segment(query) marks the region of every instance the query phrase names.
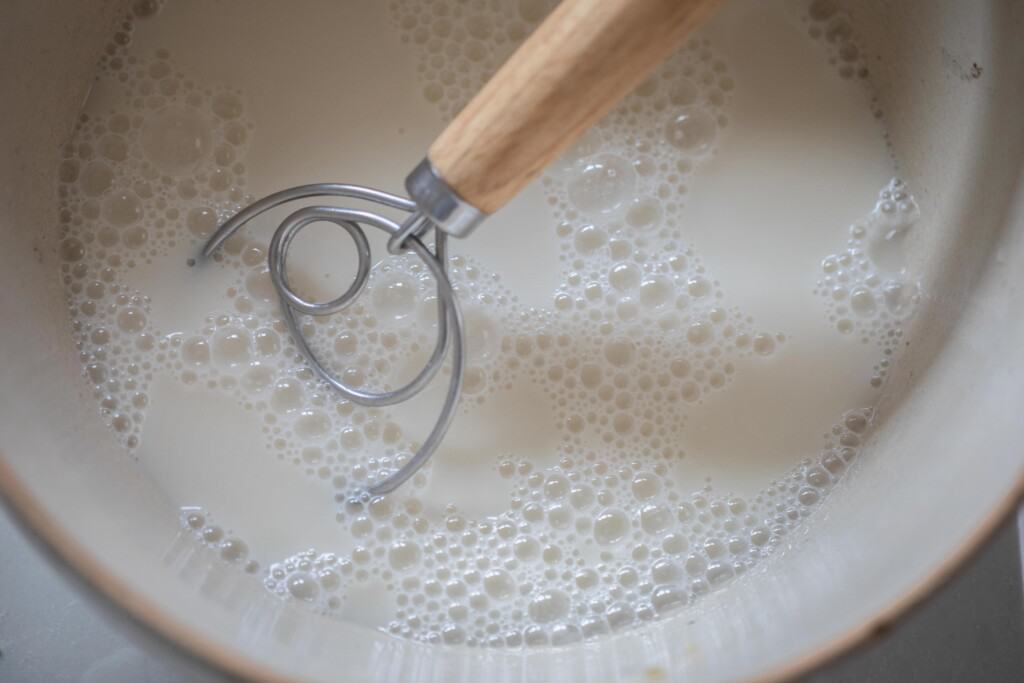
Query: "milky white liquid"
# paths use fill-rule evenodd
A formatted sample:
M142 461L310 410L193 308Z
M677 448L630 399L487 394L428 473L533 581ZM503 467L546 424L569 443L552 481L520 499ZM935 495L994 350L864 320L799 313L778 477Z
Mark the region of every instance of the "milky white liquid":
M919 293L904 265L903 238L919 219L915 202L894 172L851 26L832 3L730 2L714 21L471 239L454 244L451 273L466 315L469 361L460 414L431 464L396 494L361 505L348 496L413 452L432 424L446 388L442 377L411 403L384 411L351 405L312 378L287 335L265 270L268 236L294 205L265 216L230 241L212 263L194 260L213 227L252 198L307 181L356 182L395 191L436 134L550 8L545 1L260 4L179 1L137 4L135 27L115 38L62 169L63 274L86 378L113 432L183 511L184 537L244 572L257 573L279 598L420 640L508 646L572 642L685 608L754 566L810 515L860 451L878 396ZM308 338L334 371L368 387L396 386L413 375L433 345L435 305L431 278L412 260L381 257L366 294L349 310L330 318L303 319ZM355 264L348 236L330 225L317 225L297 239L289 276L307 294L326 300L346 288Z

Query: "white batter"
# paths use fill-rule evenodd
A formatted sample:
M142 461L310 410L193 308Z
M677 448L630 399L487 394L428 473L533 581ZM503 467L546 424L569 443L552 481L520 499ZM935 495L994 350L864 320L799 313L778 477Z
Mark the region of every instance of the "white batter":
M454 249L451 272L465 311L470 358L461 413L432 464L398 493L365 506L346 502L349 493L414 450L437 416L445 381L393 411L362 408L342 400L312 378L287 335L266 272L266 242L285 209L251 226L212 263L193 263L205 236L250 198L309 181L357 182L395 191L439 130L551 7L545 0L256 3L175 1L137 4L135 29L116 35L61 171L63 275L87 380L114 435L159 480L197 548L264 577L268 590L313 608L427 641L507 646L572 642L685 608L752 567L808 518L860 451L879 392L919 293L904 267L903 238L919 218L910 190L896 180L853 29L835 4L735 1L508 207ZM364 297L343 315L306 321L307 335L337 373L370 387L396 386L416 371L434 342L433 282L413 260L383 258ZM329 299L345 288L355 263L348 237L328 224L305 231L294 249L291 278L314 296Z

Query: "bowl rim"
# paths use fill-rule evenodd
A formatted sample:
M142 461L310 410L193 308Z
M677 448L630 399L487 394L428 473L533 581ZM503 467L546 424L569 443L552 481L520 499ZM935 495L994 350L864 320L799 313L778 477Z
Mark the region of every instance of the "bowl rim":
M57 521L46 509L0 453L0 505L6 508L21 531L44 556L82 589L119 615L125 616L145 633L180 656L214 672L225 673L242 679L272 683L309 683L270 668L226 647L204 639L187 625L163 612L157 603L121 580ZM881 639L895 623L920 607L926 598L964 571L970 559L984 546L1024 500L1024 469L1023 465L1015 475L1014 485L1003 495L978 524L943 561L888 605L829 641L785 663L749 679L761 683L773 683L792 679Z

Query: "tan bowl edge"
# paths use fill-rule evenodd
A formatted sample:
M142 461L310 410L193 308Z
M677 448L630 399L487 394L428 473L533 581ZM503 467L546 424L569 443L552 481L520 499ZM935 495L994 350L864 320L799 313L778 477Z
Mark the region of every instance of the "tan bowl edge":
M158 606L143 595L124 585L54 519L28 490L0 454L0 503L5 502L16 520L43 543L38 545L47 556L85 581L79 582L122 610L138 625L169 645L181 655L239 678L270 683L300 683L300 681L269 670L201 638L185 625L162 614ZM1014 487L993 509L975 530L945 561L898 600L868 620L806 655L757 677L753 681L768 683L789 680L874 641L888 632L899 618L913 609L919 608L924 599L963 570L966 563L1010 516L1024 497L1024 471L1018 473Z

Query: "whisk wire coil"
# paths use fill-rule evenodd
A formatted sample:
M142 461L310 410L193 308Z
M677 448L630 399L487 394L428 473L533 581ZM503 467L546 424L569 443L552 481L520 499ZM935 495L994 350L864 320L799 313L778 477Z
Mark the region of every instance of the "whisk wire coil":
M451 373L444 402L434 426L414 454L396 469L381 472L376 481L355 495L364 497L388 494L412 477L431 457L443 439L453 419L461 393L464 369L464 330L461 310L447 274L447 233L434 229L435 249L432 253L422 239L435 227L429 218L418 212L415 203L403 197L371 188L348 184L321 183L298 186L274 193L249 205L224 222L204 246L203 255L210 258L226 240L251 221L265 212L290 202L321 197L357 199L410 213L402 224L372 211L324 205L307 206L294 211L283 220L274 233L268 251L268 267L272 282L279 297L285 322L297 347L317 376L347 400L369 407L391 406L408 400L423 391L442 367L451 347ZM371 250L363 226L374 226L389 235L388 250L391 254L413 253L423 262L435 280L438 304L437 337L430 357L416 376L404 385L392 390L370 391L349 385L332 373L316 355L302 331L297 314L321 316L340 312L353 303L365 289L371 273ZM287 276L287 258L294 239L303 229L316 222L328 222L343 228L352 237L357 257L357 269L352 283L346 291L332 300L321 302L307 301L292 289Z

